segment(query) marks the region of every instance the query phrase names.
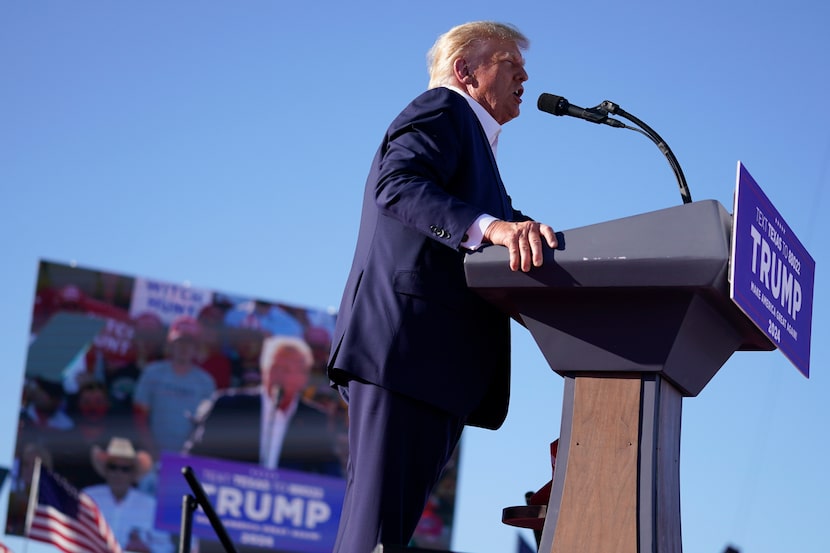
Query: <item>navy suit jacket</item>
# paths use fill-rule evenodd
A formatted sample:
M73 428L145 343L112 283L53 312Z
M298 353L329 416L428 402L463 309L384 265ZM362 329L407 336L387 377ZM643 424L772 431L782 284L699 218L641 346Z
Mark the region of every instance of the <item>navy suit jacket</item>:
M217 393L209 410L202 414L188 448L189 454L250 463L259 464L260 448L262 400L260 389L250 390L228 390ZM329 420L326 413L301 399L286 431L277 468L289 469L342 477L342 465L336 454L335 436L329 427Z
M502 183L490 145L476 116L465 98L444 87L426 91L410 103L391 124L374 159L366 183L356 251L339 310L329 364L329 376L335 385L356 378L429 403L457 416L468 417L467 424L497 429L506 417L509 395L510 369L509 318L467 288L463 265L466 250L460 247L471 224L484 212L507 221L529 219L514 209Z

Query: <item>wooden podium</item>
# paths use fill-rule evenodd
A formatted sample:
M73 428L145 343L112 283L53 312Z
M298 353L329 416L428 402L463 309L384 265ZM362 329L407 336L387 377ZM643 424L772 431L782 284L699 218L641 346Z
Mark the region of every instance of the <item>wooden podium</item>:
M681 553L679 466L682 397L695 397L736 350L772 350L776 348L729 299L727 278L733 218L719 203L710 199L558 233L559 248L546 251L544 265L527 273L509 271L506 248L492 247L467 255L465 266L468 285L529 330L553 371L564 378L564 394L557 460L538 551L548 553Z

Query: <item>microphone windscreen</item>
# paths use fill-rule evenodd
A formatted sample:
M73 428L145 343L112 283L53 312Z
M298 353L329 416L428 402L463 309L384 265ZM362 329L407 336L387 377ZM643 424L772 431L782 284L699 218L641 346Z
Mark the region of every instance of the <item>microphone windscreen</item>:
M537 106L539 110L555 115L563 115L567 110L568 102L563 97L547 93L543 93L538 97Z

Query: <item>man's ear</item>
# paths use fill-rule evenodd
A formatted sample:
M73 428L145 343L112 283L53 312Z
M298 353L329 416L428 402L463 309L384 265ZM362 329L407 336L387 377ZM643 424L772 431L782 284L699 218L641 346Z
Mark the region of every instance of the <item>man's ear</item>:
M457 80L464 85L473 84L474 78L466 60L462 57L460 57L455 59L453 66L454 73Z

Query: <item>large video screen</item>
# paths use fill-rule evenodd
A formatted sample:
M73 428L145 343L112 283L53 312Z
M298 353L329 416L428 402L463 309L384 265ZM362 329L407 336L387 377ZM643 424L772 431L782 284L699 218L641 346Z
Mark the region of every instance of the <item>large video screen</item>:
M124 550L173 553L183 517L182 499L191 492L181 470L190 466L238 550L324 553L332 548L342 505L347 454L347 406L329 385L325 371L336 314L327 310L255 298L154 279L41 261L33 307L6 528L6 534L24 535L35 458L96 501ZM453 520L458 454L457 450L424 513L411 545L428 549L449 549ZM223 551L205 514L197 509L192 520L193 539L200 552Z

